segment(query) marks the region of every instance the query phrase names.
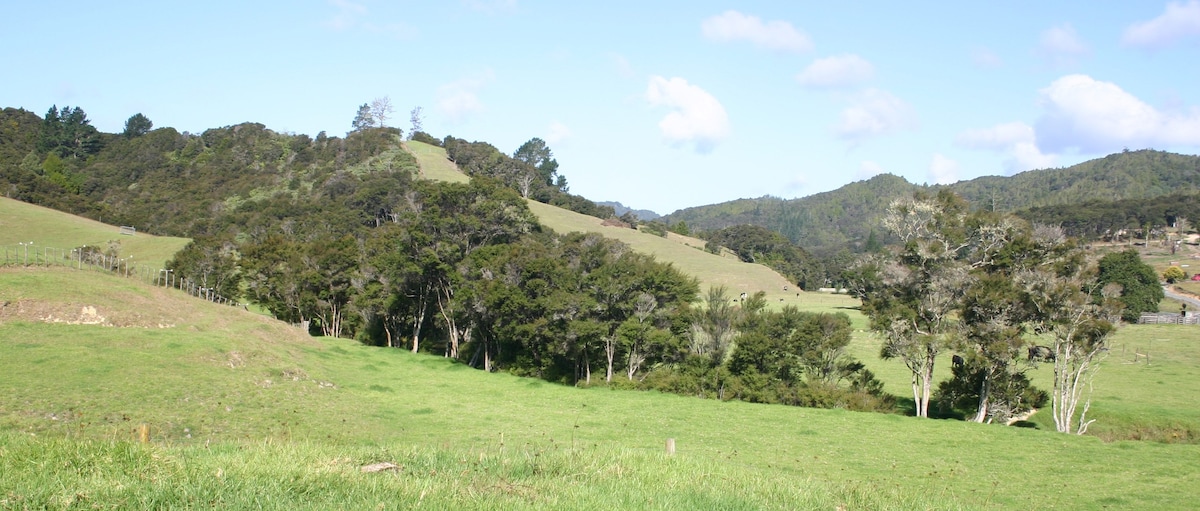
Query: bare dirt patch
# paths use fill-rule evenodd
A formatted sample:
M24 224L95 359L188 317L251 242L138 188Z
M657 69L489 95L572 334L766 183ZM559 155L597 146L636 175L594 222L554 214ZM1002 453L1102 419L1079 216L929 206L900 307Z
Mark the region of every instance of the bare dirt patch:
M143 328L170 328L175 326L174 322L158 315L126 310L114 310L103 305L55 302L33 299L0 302L0 323L11 321L22 321L58 324L93 325L112 327Z

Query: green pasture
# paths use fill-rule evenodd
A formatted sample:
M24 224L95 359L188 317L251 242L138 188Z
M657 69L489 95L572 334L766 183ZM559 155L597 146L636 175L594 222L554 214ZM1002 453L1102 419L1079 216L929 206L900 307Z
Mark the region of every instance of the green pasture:
M878 414L717 401L601 387L574 388L471 369L435 356L363 346L351 340L315 338L261 316L104 274L57 269L0 271L0 483L0 508L118 507L345 508L377 507L597 509L603 508L846 509L1093 509L1116 508L1189 509L1200 497L1200 445L1069 436L1042 430ZM1098 380L1094 430L1194 423L1200 330L1166 326L1128 327L1121 334ZM89 305L104 315L138 314L126 327L71 324L71 312ZM385 460L403 468L369 475L358 467ZM150 445L131 444L137 426L151 427ZM1123 363L1133 350L1150 352L1150 363ZM676 440L676 456L662 454L668 437ZM51 310L65 323L37 320ZM70 289L104 290L78 296ZM890 365L866 357L872 367Z
M119 226L113 226L51 209L6 198L0 197L0 247L7 247L16 258L16 252L25 248L19 244L32 242L31 249L47 247L69 251L74 248L85 245L107 249L111 243L116 243L119 257L126 258L132 256L137 263L156 270L163 267L165 262L189 242L187 238L163 237L140 233L132 236L119 234Z
M466 183L470 178L465 174L458 170L455 164L448 159L444 148L413 140L404 142L406 149L417 158L421 169L422 177L433 180Z

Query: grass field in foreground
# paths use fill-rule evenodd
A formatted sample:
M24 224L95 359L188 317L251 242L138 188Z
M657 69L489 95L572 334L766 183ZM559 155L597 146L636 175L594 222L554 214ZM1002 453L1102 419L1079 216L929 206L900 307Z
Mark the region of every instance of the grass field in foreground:
M131 236L119 234L119 227L105 224L59 211L6 198L0 197L0 246L15 246L19 243L33 242L33 246L68 250L85 245L106 248L111 240L119 243L119 258L133 256L137 262L156 270L160 268L190 241L185 238L163 237L141 233Z
M0 270L0 465L0 507L360 507L506 508L614 508L847 509L1117 508L1188 509L1200 500L1200 445L1098 440L1035 430L876 414L711 401L656 393L574 388L473 370L437 357L362 346L351 340L310 338L295 329L243 311L185 298L177 293L91 272ZM1116 402L1143 401L1144 412L1157 415L1188 404L1195 364L1180 342L1155 344L1157 359L1137 376L1097 390ZM38 322L47 311L68 322L72 310L94 304L100 316L138 313L142 326L115 327ZM152 426L151 446L126 443L141 422ZM384 460L404 469L365 475L357 467ZM661 454L665 438L676 438L679 455L669 459ZM104 290L78 297L72 286ZM1178 330L1154 330L1140 336L1174 335Z

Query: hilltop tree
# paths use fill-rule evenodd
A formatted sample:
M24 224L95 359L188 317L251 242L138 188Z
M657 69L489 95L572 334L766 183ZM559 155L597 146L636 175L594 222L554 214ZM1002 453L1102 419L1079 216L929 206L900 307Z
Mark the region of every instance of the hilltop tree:
M53 152L64 158L79 159L98 152L103 147L99 131L91 125L84 111L78 107L71 108L67 106L60 110L53 105L44 118L38 145L38 149L43 152Z
M541 184L548 186L555 186L555 178L559 164L553 157L553 153L544 140L535 137L520 146L513 154L513 158L527 164L536 170Z
M422 107L418 106L412 109L410 113L410 119L411 127L409 133L409 140L416 136L416 134L422 132L423 128L423 111Z
M373 127L376 121L371 110L371 105L365 103L359 107L356 115L352 123L352 131L361 131L368 128Z
M152 121L141 113L137 113L129 118L126 122L124 130L121 135L127 138L132 138L144 135L149 132L153 125Z
M378 127L386 127L386 122L391 116L394 110L389 97L385 96L380 98L376 98L371 102L370 107L371 115Z

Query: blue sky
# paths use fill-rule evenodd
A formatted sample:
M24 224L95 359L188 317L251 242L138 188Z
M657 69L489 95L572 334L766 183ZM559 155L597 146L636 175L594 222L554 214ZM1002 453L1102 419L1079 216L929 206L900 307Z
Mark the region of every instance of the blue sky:
M489 142L508 154L534 136L548 141L574 194L667 213L681 208L765 195L800 198L885 172L919 183L942 183L1040 168L1065 166L1126 149L1152 148L1196 155L1200 144L1200 0L1096 2L789 2L448 0L435 2L364 0L153 2L7 1L2 6L0 106L22 107L42 115L53 105L81 106L98 129L117 133L131 115L141 112L159 126L194 132L253 120L280 132L344 135L359 105L386 95L396 109L389 124L408 130L410 109L422 107L425 132Z

